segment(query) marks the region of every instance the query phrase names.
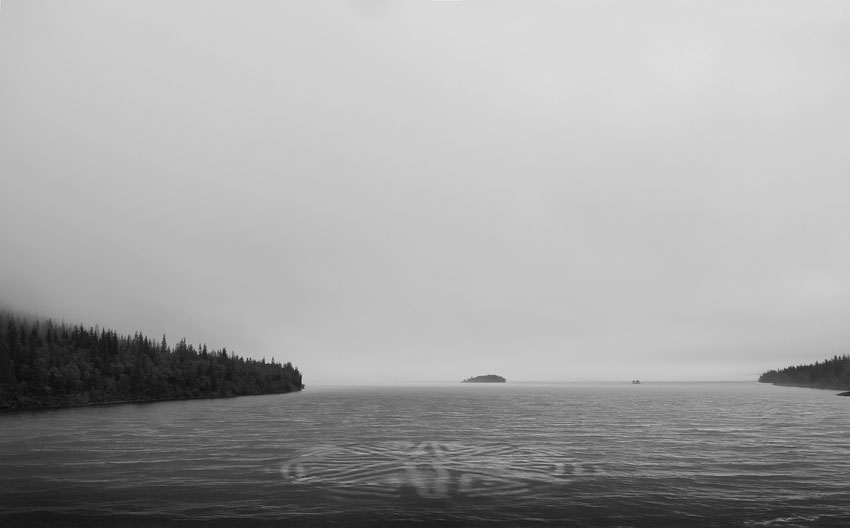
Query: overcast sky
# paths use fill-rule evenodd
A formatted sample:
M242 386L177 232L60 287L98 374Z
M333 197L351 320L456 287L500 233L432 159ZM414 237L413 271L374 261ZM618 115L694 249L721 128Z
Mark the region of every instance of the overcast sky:
M291 361L302 370L306 384L454 380L495 372L512 380L755 379L761 371L850 352L850 2L837 1L471 1L463 2L138 0L3 0L0 17L0 304L54 318L206 344L253 357Z

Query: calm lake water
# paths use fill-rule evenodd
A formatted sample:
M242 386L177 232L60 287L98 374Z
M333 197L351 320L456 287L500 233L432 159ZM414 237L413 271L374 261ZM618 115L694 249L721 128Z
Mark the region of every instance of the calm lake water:
M453 526L740 526L745 527L850 526L850 398L837 397L834 391L779 387L755 383L509 384L457 384L399 387L314 387L297 394L81 408L0 416L0 526L382 526L439 524Z

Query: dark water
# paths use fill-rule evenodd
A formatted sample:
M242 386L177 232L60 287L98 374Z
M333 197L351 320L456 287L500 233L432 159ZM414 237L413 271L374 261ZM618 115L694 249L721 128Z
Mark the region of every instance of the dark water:
M312 388L299 394L72 409L0 416L0 526L377 526L414 525L487 526L491 525L616 526L850 526L850 398L836 397L834 392L743 383L645 384L463 384L386 388Z

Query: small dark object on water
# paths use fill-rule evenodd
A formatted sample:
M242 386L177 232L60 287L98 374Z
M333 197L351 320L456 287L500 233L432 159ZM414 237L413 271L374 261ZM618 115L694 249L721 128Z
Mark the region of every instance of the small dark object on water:
M641 383L640 380L632 380L632 384L639 384Z
M850 391L845 392L839 393L836 395L843 396L850 396Z

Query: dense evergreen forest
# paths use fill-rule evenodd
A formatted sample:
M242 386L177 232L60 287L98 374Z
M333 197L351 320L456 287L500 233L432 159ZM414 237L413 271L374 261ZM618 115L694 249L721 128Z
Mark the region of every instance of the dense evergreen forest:
M223 349L209 351L205 344L196 348L182 340L173 347L168 346L164 335L158 343L138 333L126 337L110 330L58 324L50 320L34 320L0 311L0 409L44 407L116 401L147 401L291 392L303 389L301 373L289 363L283 364L242 358Z
M771 370L759 376L759 382L793 386L807 387L840 390L850 389L850 355L836 356L831 359L808 365L791 366L780 370Z

